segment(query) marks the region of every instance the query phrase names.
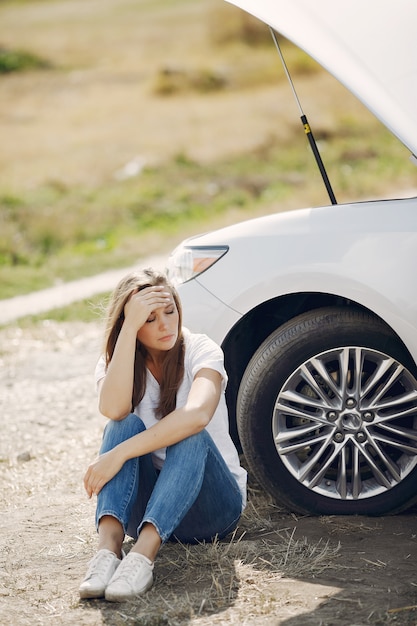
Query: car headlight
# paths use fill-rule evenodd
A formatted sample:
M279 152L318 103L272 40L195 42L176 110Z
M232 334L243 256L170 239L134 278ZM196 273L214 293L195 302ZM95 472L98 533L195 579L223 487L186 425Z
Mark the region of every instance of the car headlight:
M229 250L228 246L200 246L182 245L175 249L168 260L167 269L168 278L175 286L188 281L205 271L220 259Z

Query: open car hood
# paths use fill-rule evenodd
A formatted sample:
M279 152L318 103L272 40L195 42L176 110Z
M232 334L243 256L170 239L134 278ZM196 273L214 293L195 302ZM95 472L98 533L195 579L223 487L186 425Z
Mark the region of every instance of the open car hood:
M227 0L261 20L305 51L341 82L415 155L417 155L417 55L414 49L416 37L417 13L417 0L352 0L341 2L334 0Z

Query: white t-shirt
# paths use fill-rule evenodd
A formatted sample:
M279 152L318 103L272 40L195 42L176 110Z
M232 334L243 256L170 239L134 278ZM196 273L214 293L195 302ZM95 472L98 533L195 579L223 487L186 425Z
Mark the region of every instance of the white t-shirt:
M191 386L196 375L203 368L213 369L222 375L222 394L215 413L206 428L224 459L232 474L236 480L242 495L243 509L246 504L246 494L247 474L245 469L240 466L238 453L230 436L227 406L224 393L227 385L227 374L224 367L224 356L220 347L206 335L192 333L184 327L183 332L185 344L184 377L177 393L176 408L185 406ZM158 422L155 412L159 402L160 389L158 383L149 370L147 370L146 390L143 398L134 411L143 421L147 429ZM161 469L165 458L166 448L155 450L152 454L155 467ZM105 375L105 360L103 355L98 361L95 372L95 379L97 384Z

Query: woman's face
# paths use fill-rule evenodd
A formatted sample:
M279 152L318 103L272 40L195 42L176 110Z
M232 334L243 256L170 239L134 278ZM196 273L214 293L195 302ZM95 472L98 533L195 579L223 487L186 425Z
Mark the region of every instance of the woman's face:
M151 355L156 355L161 352L165 352L173 348L177 340L178 336L179 313L173 298L168 305L155 309L149 316L146 322L139 330L137 334L137 339Z

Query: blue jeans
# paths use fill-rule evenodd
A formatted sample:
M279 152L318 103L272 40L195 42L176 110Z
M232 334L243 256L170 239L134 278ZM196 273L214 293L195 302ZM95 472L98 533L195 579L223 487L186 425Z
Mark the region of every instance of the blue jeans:
M114 516L122 525L125 533L136 539L143 524L149 522L154 525L162 541L178 540L187 544L223 538L236 528L242 511L242 497L236 481L208 432L204 430L167 448L165 461L160 473L155 470L150 454L128 460L119 472L103 488L97 496L96 525L104 515ZM109 421L105 428L100 453L104 453L122 442L145 430L145 424L133 413L120 421Z

